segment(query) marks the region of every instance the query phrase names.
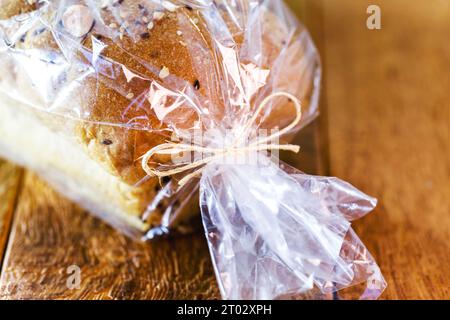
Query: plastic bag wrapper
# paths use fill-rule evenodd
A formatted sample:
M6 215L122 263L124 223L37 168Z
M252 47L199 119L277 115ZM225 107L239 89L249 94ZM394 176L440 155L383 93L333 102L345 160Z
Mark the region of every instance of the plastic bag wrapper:
M147 174L141 165L141 158L150 150L169 142L189 141L202 150L226 148L244 134L244 143L251 143L255 136L249 132L264 131L270 136L272 130L289 127L296 115L292 100L301 102L302 119L284 135L281 144L287 143L292 136L316 117L321 76L319 57L308 33L281 1L224 0L220 1L196 0L163 1L159 0L124 1L37 1L32 4L20 1L8 0L8 5L0 10L0 90L0 154L35 170L65 194L124 232L147 240L166 233L192 216L199 192L201 213L207 239L222 296L227 299L334 298L339 290L343 297L369 299L378 298L386 285L378 267L350 226L350 222L374 209L376 200L335 178L309 176L274 160L273 155L258 150L256 163L238 156L241 161L208 161L198 172L202 176L178 187L179 182L196 172L182 172L162 181ZM152 166L162 171L180 167L170 152L152 158ZM294 99L283 97L279 92L291 95ZM194 139L200 133L202 140Z

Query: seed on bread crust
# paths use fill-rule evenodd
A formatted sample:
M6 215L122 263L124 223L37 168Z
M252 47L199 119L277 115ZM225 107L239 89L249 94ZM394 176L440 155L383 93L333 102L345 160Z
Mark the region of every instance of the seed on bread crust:
M163 67L159 73L159 78L163 79L169 76L170 74L170 73L169 69L165 66L163 66Z
M62 19L63 25L68 32L75 37L79 38L85 36L91 29L94 23L94 18L90 10L87 6L83 5L73 5L68 7L64 13Z
M159 11L155 11L153 14L153 19L157 21L161 20L165 15L164 13Z

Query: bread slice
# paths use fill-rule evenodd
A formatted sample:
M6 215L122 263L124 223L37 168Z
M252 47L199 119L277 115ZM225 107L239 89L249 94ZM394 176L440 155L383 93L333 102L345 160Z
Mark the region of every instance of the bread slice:
M146 230L149 226L139 218L138 212L132 207L135 200L133 187L125 183L118 177L103 169L98 162L89 157L81 145L75 141L46 126L29 108L12 99L4 94L0 94L0 137L0 155L11 159L20 164L28 167L43 175L56 187L73 200L83 204L87 208L101 215L107 214L110 222L117 226L141 230Z

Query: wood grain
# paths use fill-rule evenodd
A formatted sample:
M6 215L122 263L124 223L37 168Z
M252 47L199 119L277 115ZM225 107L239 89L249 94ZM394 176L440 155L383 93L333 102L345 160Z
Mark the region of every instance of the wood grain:
M14 210L19 190L21 171L18 167L0 159L0 271L3 260L4 252L9 234Z
M326 90L322 90L320 98L319 107L320 116L311 124L300 133L294 143L300 145L302 149L300 156L294 155L290 153L284 155L287 162L311 174L329 175L328 135L327 132L328 122ZM325 56L326 51L323 15L324 13L324 4L323 0L285 0L285 2L307 28L321 56ZM323 76L325 79L327 70L323 70Z
M24 179L22 192L17 207L0 283L0 299L195 299L205 297L214 298L219 296L208 252L203 235L198 234L146 244L134 242L115 231L62 197L31 173L27 173ZM67 268L74 265L81 269L81 283L79 289L69 289L66 283L70 275Z
M331 173L351 182L366 192L379 198L379 206L371 215L356 224L356 230L379 263L388 283L388 288L382 298L388 299L450 299L450 107L449 103L450 71L450 1L440 1L376 0L382 11L382 30L370 32L366 27L366 9L373 1L338 0L325 2L324 11L327 79L326 88L328 99L330 163Z

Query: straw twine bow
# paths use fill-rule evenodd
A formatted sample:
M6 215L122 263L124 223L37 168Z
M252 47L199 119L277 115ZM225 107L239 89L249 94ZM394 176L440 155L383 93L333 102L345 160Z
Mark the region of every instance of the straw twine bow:
M195 145L171 142L165 143L157 146L148 151L142 158L142 168L149 176L161 178L192 170L194 171L188 174L178 182L180 187L184 185L193 178L201 175L206 165L225 156L234 155L252 152L278 150L283 150L298 153L300 149L299 145L285 144L271 144L270 142L282 136L298 125L302 117L301 104L299 100L294 96L286 92L278 92L270 95L264 99L257 109L253 116L246 124L241 132L240 138L255 124L259 114L272 99L282 96L289 98L294 104L296 109L296 118L286 127L269 136L260 138L245 146L236 146L242 140L236 139L237 142L229 146L222 148L204 147ZM199 160L167 170L161 170L149 167L149 162L154 155L176 155L185 152L198 152L202 154L211 154Z

